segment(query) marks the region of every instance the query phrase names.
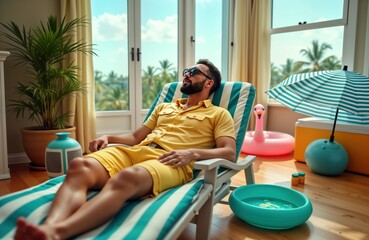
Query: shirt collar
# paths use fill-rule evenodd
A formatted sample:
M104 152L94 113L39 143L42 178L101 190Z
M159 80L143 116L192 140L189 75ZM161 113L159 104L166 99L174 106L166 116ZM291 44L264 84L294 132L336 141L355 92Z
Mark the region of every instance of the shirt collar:
M205 99L207 100L203 100L198 103L198 106L202 106L203 105L207 108L211 106L212 104L211 100L209 99ZM187 100L187 98L180 98L182 99L177 99L176 101L176 105L179 106L181 105L179 104L185 104Z

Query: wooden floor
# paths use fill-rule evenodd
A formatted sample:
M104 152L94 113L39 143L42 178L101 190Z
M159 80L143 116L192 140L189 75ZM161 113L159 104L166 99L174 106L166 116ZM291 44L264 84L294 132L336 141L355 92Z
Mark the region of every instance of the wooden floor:
M306 172L306 180L305 185L301 185L292 188L303 193L311 200L313 207L313 213L309 220L304 224L298 227L288 230L278 231L261 229L247 224L235 216L228 205L218 204L214 207L210 239L272 239L285 239L302 240L307 239L320 240L318 239L331 240L347 239L360 240L369 239L369 176L367 176L346 172L339 176L331 177L323 176L312 173L304 163L294 161L292 155L288 155L276 158L258 158L254 165L255 179L257 183L266 183L279 185L287 187L291 187L290 183L291 173L301 171ZM11 176L11 180L0 180L0 195L2 195L29 187L35 185L48 179L47 173L29 170L26 164L10 165ZM194 239L195 233L195 229L194 225L189 225L181 236L180 240L189 239ZM243 172L233 178L233 185L241 186L245 184Z

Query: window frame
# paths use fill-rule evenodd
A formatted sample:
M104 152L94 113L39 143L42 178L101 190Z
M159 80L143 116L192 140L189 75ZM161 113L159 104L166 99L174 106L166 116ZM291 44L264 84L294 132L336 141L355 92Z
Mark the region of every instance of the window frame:
M326 21L310 23L302 24L291 26L276 28L271 27L270 32L270 39L274 34L287 33L301 31L311 30L331 27L344 26L342 53L342 66L347 65L349 69L354 69L355 55L356 30L358 7L358 0L344 0L343 14L341 19L330 20ZM268 106L283 106L282 104L273 99L269 99ZM273 15L273 8L271 8L271 15ZM271 79L268 80L271 81Z

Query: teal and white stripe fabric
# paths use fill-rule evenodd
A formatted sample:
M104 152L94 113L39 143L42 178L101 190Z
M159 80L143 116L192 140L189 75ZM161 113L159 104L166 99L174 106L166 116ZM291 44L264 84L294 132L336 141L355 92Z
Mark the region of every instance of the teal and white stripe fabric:
M356 124L369 124L369 78L352 71L340 70L334 71L322 71L299 74L292 75L274 88L267 91L269 96L285 105L294 111L308 115L327 119L334 120L336 113L336 109L339 108L338 121Z
M156 198L149 198L139 201L129 201L114 218L105 224L91 231L77 237L77 239L162 239L177 220L196 199L204 181L200 177L185 185L168 190L162 193ZM64 179L64 175L48 181L35 187L1 197L0 198L0 239L13 239L15 228L16 219L22 216L27 218L32 223L39 224L43 222L46 217L55 194ZM89 200L96 195L96 191L90 191L88 197Z
M105 224L76 238L80 239L162 239L166 234L182 216L191 204L196 204L196 201L201 194L203 183L203 178L199 175L189 183L166 191L155 198L149 198L139 201L129 201L125 205L115 217ZM0 197L0 239L12 239L15 231L16 220L21 216L26 217L31 223L40 224L45 220L51 204L56 192L64 179L64 175L47 181L37 186L21 191ZM214 93L211 97L214 104L228 109L233 117L236 125L237 143L237 153L239 153L242 145L254 99L255 95L254 87L250 83L232 82L222 82L220 89ZM183 97L179 90L182 83L175 82L165 85L155 101L149 113L150 114L154 107L161 102L171 102L178 98ZM94 191L90 191L88 195L88 199L93 198L98 192Z

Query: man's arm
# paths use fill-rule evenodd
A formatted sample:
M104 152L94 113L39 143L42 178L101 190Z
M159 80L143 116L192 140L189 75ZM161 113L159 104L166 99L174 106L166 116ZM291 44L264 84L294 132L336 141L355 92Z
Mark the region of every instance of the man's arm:
M176 150L166 153L159 157L158 160L164 164L173 166L175 168L189 164L192 160L196 160L196 161L208 159L213 158L223 158L233 162L236 155L235 150L236 146L235 139L228 137L220 137L216 139L216 148L210 149L196 149Z
M114 143L130 145L131 146L139 143L146 138L146 136L152 132L152 129L149 128L143 125L140 127L135 131L131 133L124 134L115 136L113 135L104 135L96 139L95 139L90 142L89 147L90 151L94 152L107 147L108 143Z

